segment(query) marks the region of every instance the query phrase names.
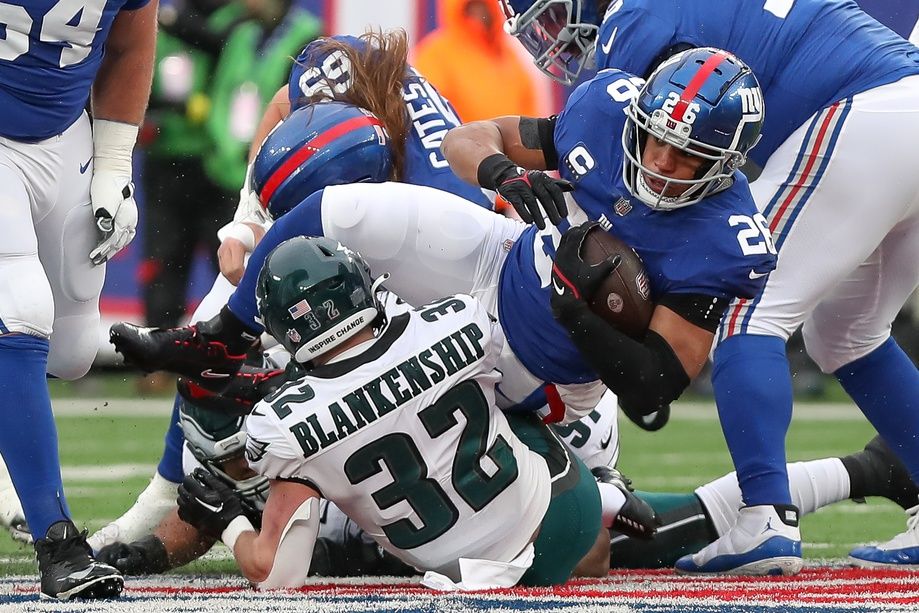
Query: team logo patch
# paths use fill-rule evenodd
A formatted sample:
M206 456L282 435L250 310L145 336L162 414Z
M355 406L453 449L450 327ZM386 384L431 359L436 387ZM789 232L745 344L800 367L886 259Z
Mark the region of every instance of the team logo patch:
M287 332L287 336L290 340L292 342L296 344L300 342L302 338L298 331L294 328L290 328Z
M618 216L622 217L628 214L633 208L629 200L623 197L621 197L614 203L613 207L614 211Z
M635 284L637 288L639 293L644 300L648 300L650 296L650 283L648 278L645 272L641 271L635 278Z
M613 313L619 313L623 310L624 302L620 295L616 293L610 293L607 297L607 306Z
M312 309L308 302L304 299L303 299L288 308L288 311L292 318L292 319L296 320L311 313Z
M502 247L505 252L509 252L513 246L515 241L511 239L505 239L502 245Z
M249 434L246 441L246 447L245 451L246 457L249 462L257 462L264 457L269 443L267 442L260 441L254 438Z

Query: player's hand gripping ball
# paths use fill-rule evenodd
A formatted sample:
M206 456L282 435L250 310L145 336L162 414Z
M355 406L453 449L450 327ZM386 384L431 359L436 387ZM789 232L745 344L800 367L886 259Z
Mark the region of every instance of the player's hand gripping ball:
M598 222L588 222L572 228L563 235L555 259L552 271L553 291L552 302L553 312L558 316L574 301L586 301L593 312L630 337L640 340L645 335L655 307L650 298L650 285L643 265L637 254L621 240L603 229Z

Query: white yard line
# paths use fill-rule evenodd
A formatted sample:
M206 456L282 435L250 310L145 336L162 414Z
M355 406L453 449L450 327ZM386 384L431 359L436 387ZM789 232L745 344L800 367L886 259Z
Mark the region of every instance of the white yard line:
M143 399L131 398L57 398L53 400L55 414L63 416L87 416L91 415L112 416L137 416L168 415L172 409L172 401L168 398ZM859 421L865 418L853 403L801 403L796 406L793 418L800 421ZM706 421L717 421L717 416L713 401L707 402L679 402L674 405L672 411L673 420Z

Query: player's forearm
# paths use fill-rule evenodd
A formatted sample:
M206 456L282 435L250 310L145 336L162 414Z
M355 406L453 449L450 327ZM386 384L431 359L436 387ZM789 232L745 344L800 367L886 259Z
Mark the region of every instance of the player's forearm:
M503 139L499 127L493 121L479 121L462 125L449 130L441 146L441 150L454 173L462 179L474 185L479 185L477 173L479 166L483 160L492 155L504 152Z
M578 302L557 315L558 322L565 328L573 342L589 365L596 371L600 378L619 398L619 402L624 408L640 414L649 414L663 409L679 396L688 385L690 381L679 360L665 339L653 331L649 331L643 343L637 341L618 331L590 310L586 303Z
M533 142L524 142L521 130L522 125L535 124L543 120L514 116L505 116L486 121L474 122L451 129L445 137L441 149L455 174L470 183L491 189L496 189L494 184L496 171L501 171L504 167L496 167L496 154L500 154L500 165L513 168L516 164L528 170L545 170L549 168L546 155L540 142L532 138ZM488 158L492 158L485 166L481 163Z
M233 554L242 573L250 581L256 584L264 582L269 577L275 558L276 543L267 543L265 538L260 538L259 533L251 531L241 533L234 545Z
M157 0L152 0L145 7L132 11L122 11L116 18L106 46L106 52L92 88L92 108L94 117L136 125L142 123L151 88L156 39L156 16Z
M216 539L203 534L194 527L180 519L176 510L174 510L165 517L155 531L154 536L162 543L168 558L168 568L175 568L186 564L202 556L214 546Z

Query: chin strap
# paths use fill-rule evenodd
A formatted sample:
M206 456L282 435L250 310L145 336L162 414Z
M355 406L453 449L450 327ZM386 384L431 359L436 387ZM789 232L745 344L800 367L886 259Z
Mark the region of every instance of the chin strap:
M314 497L302 503L293 514L283 530L275 555L273 565L268 577L258 585L259 589L297 588L305 585L312 558L312 553L319 529L319 499Z

